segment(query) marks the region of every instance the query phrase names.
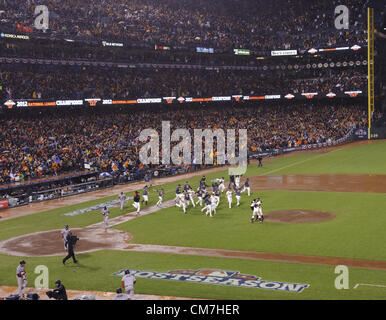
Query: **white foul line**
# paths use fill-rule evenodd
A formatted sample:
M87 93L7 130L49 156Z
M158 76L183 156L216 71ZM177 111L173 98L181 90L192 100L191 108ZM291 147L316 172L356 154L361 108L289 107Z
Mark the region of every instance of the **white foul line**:
M386 288L386 285L372 284L363 284L359 283L355 285L354 288L355 289L357 289L360 285L364 286L368 286L381 287Z
M280 171L283 169L285 169L308 161L316 159L334 152L336 151L343 150L341 149L338 149L331 151L327 153L316 156L312 158L296 162L286 166L276 169L272 170L262 174L263 175L267 175L275 172Z

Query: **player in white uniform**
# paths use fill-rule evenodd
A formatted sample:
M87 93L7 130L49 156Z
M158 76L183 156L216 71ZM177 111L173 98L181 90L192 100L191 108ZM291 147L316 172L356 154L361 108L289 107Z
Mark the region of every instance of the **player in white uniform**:
M120 201L120 210L122 211L124 208L125 203L127 199L126 195L125 195L122 191L118 197Z
M137 209L136 214L138 216L140 212L140 195L138 191L135 191L133 199L134 200L133 205L133 207Z
M129 270L125 270L125 273L123 277L122 278L122 287L125 291L130 297L131 300L135 299L134 298L134 286L136 282L136 278L132 275L131 275Z
M104 217L104 224L105 228L108 228L108 220L110 212L107 208L106 206L102 209L101 213Z
M226 188L225 187L225 180L223 176L220 180L220 183L218 187L220 192L222 193L224 192Z
M177 207L181 207L181 202L184 197L184 196L181 190L181 186L179 183L176 189L176 196L175 200L176 204Z
M67 236L68 234L72 234L72 232L68 225L65 225L64 229L61 230L61 235L64 242L64 248L67 252Z
M262 202L259 197L257 200L258 211L257 214L258 214L258 218L261 224L264 220L264 218L262 210Z
M228 201L229 207L229 209L231 209L232 201L232 195L233 193L231 189L229 187L227 193L226 191L226 196Z
M195 194L195 193L191 187L187 192L188 192L190 201L192 204L194 208L196 205L194 201L194 198L193 198Z
M218 202L215 196L213 194L210 198L211 204L211 208L210 215L212 218L212 213L211 215L212 211L215 215L216 214L216 210L218 203Z
M264 219L264 217L262 211L262 202L259 197L257 199L254 203L253 216L252 214L251 222L256 221L257 221L258 218L261 224L262 223Z
M156 206L160 206L161 205L163 201L163 197L164 193L165 193L163 189L159 189L161 190L157 190L159 199L156 205Z
M25 263L27 263L23 260L21 260L16 270L16 276L18 288L18 295L21 296L23 295L23 289L28 286L28 281L26 276L25 267Z
M190 201L190 196L188 192L184 192L183 194L182 192L182 196L180 200L180 207L182 207L183 211L186 214L187 213L186 210L189 205Z
M240 176L237 175L235 178L235 182L236 188L239 188L240 184Z
M255 216L257 213L257 211L255 211L255 206L257 201L258 200L254 199L253 200L251 203L250 207L252 211L251 223L253 223Z

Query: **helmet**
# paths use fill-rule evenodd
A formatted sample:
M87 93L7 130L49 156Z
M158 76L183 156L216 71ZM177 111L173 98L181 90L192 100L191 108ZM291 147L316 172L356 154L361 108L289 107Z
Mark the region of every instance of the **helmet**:
M26 260L22 260L18 263L23 264L27 263L24 261Z
M119 293L117 294L122 293L122 289L121 288L117 288L116 291L116 293Z
M61 285L61 280L58 280L54 283L60 285Z
M69 225L65 225L65 228L68 229L69 227Z
M130 274L130 272L127 268L124 273L126 274Z

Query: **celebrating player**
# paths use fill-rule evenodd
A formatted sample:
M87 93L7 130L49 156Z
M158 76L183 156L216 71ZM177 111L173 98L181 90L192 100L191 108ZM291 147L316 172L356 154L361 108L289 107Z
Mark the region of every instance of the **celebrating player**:
M159 199L156 205L157 206L161 206L161 205L163 201L163 197L165 193L163 189L159 189L161 190L157 190Z
M134 200L133 204L134 208L136 208L137 209L136 214L139 215L140 209L140 195L138 191L135 191L134 196Z
M227 193L226 191L226 196L228 201L229 209L231 209L232 201L232 196L233 192L232 192L231 188L228 188Z

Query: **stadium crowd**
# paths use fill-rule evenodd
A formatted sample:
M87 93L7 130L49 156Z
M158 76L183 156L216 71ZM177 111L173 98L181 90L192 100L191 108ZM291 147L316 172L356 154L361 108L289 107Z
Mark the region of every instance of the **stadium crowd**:
M324 1L310 0L306 1L288 0L280 0L268 2L263 0L250 1L244 0L235 1L223 0L198 0L192 1L180 0L101 0L92 2L75 0L48 0L43 3L38 0L15 1L11 0L0 0L0 7L4 8L0 15L0 26L3 31L26 33L40 33L59 38L116 41L124 41L141 46L168 45L175 47L203 46L229 50L233 48L260 49L295 49L348 44L366 44L366 0ZM39 31L34 28L34 9L39 4L47 5L50 13L49 30ZM350 9L350 28L346 30L336 30L334 23L335 19L334 8L342 3Z
M146 109L116 108L85 110L76 110L62 109L22 112L16 113L3 113L0 119L0 184L48 176L52 176L67 172L84 170L84 163L102 172L121 172L127 170L142 170L143 166L139 162L138 152L141 146L138 138L141 130L148 128L156 129L160 133L162 120L170 120L172 130L177 128L202 129L248 129L248 149L252 152L334 141L345 136L351 128L365 126L367 120L366 111L360 105L340 106L315 105L311 103L303 104L280 105L274 104L267 106L245 105L221 106L198 106L193 109L183 109L179 106L155 107Z
M34 66L18 68L11 67L0 70L0 83L3 88L4 99L78 99L96 97L107 99L128 98L181 97L205 97L231 95L257 95L299 93L310 92L327 93L331 91L337 93L349 90L361 90L366 93L366 74L359 69L325 70L310 72L296 73L292 76L287 72L280 72L232 71L204 70L192 71L168 69L118 71L117 69L108 72L104 69L88 68L84 70L78 68L50 66L51 67Z

